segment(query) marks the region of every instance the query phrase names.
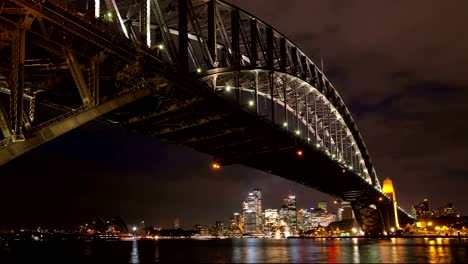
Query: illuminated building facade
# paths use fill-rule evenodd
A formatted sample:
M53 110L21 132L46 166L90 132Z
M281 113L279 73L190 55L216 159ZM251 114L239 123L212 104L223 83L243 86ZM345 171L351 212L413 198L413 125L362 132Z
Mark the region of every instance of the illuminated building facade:
M342 201L338 210L338 220L342 221L340 220L354 219L354 215L350 202Z
M428 218L433 216L433 214L429 209L428 199L426 197L423 201L418 204L413 206L416 212L416 218L419 219L424 218Z
M277 209L265 209L264 214L264 230L267 231L274 231L275 228L278 224L279 218L279 214Z
M286 205L288 210L287 211L287 225L289 226L291 234L295 234L298 230L297 225L297 216L296 197L293 195L289 195L288 197L284 199L284 205Z
M254 189L253 192L250 192L246 200L244 201L243 206L244 231L244 233L259 233L263 231L263 223L262 210L261 189Z
M322 210L326 213L327 213L327 202L323 201L319 201L321 202L318 202L318 208Z
M457 211L454 207L452 203L448 203L443 206L437 209L436 209L434 213L435 217L455 217L458 215Z

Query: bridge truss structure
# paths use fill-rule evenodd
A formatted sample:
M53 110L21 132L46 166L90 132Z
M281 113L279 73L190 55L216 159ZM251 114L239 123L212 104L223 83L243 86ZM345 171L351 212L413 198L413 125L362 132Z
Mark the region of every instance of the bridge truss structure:
M365 231L378 233L391 227L384 221L387 210L377 202L380 197L388 205L392 199L383 193L367 149L351 114L337 91L321 70L300 48L271 26L245 11L220 0L98 0L90 1L52 0L1 0L0 5L0 54L7 60L1 61L0 69L0 165L85 123L129 107L148 97L164 96L168 104L162 112L192 104L205 96L214 96L223 102L234 105L257 120L326 158L334 166L364 187L346 192L324 191L341 199L351 201L356 217ZM156 114L147 112L118 121L129 126L161 115L161 111ZM217 158L220 163L246 163L244 154ZM302 180L300 182L321 190L325 190ZM408 217L400 207L399 216ZM166 130L160 129L156 135L163 135ZM192 148L212 154L201 147Z

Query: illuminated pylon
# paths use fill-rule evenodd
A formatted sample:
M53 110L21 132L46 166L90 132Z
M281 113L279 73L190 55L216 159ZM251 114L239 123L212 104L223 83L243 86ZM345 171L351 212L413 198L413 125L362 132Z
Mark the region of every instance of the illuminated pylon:
M387 195L391 197L393 205L395 220L395 228L399 228L398 215L398 210L396 196L394 188L391 180L387 178L383 181L383 185L382 192Z

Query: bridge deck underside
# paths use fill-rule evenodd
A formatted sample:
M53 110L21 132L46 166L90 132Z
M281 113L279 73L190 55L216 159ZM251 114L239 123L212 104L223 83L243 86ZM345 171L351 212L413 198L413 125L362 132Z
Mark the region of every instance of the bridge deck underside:
M182 99L178 102L166 100L160 96L155 96L147 98L135 105L131 105L123 109L112 117L125 126L143 133L214 156L216 161L223 165L234 164L241 164L280 176L306 185L341 199L350 201L362 199L373 199L379 196L378 192L360 177L331 160L325 154L281 128L274 126L267 120L245 110L213 93L201 97L194 94L192 98ZM172 94L177 96L177 90L184 88L177 87ZM298 149L302 151L302 155L297 154Z

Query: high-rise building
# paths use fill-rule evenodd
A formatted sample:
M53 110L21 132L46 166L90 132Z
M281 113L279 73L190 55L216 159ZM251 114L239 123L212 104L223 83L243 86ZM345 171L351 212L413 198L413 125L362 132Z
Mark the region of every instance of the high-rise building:
M293 195L289 195L288 197L284 199L284 205L286 205L288 210L287 219L287 225L289 226L291 234L292 234L296 233L297 229L297 216L296 197Z
M289 222L288 221L288 206L284 204L283 204L281 208L279 210L279 221L283 221L285 223Z
M263 219L262 215L261 194L261 189L254 189L253 192L250 192L247 198L243 203L243 207L244 229L244 233L259 233L263 231Z
M322 201L318 202L318 208L322 210L326 213L327 213L327 202L325 201Z
M354 219L354 215L350 202L342 201L338 210L338 220L342 221L340 220Z
M432 216L432 212L429 209L428 199L426 197L423 201L418 204L413 206L413 207L416 211L416 215L417 219L423 218L430 217Z
M278 210L276 209L265 209L264 214L264 230L267 231L273 231L274 228L277 224L279 217Z
M230 221L227 233L228 236L233 237L240 236L242 233L242 218L240 214L238 213L234 213L232 217L231 216Z
M437 209L436 209L434 213L435 217L443 217L447 216L454 217L458 215L457 211L453 205L452 203L448 203L443 206Z

